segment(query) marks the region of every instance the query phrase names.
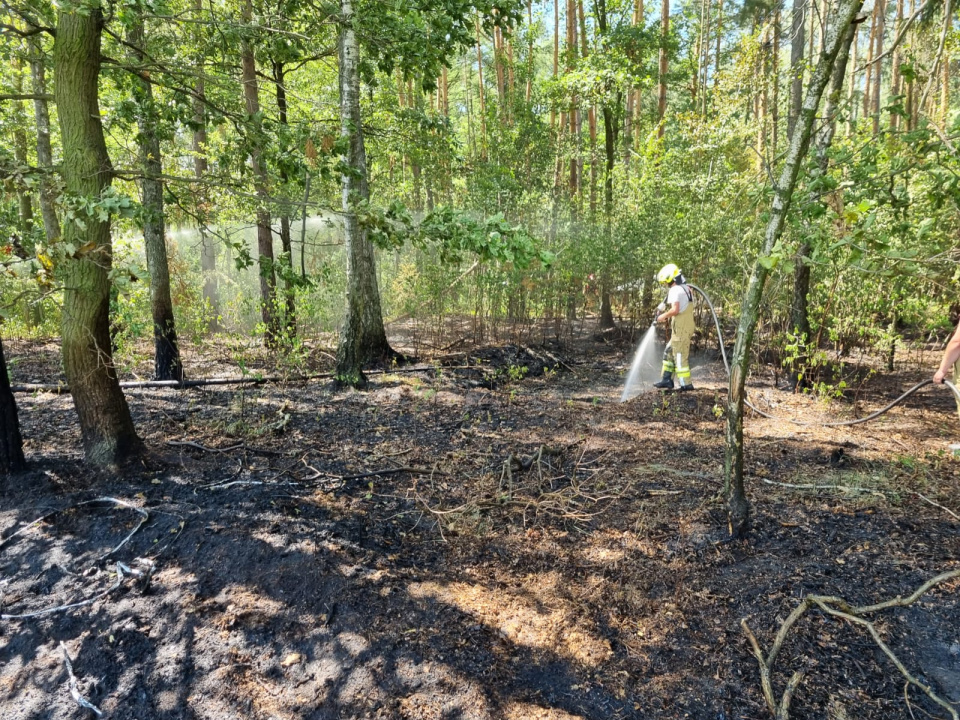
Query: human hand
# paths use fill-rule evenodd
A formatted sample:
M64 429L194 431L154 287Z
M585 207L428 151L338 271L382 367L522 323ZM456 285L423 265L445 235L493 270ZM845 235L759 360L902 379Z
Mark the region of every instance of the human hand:
M933 377L933 382L938 384L942 384L945 378L945 374L942 369L938 369Z

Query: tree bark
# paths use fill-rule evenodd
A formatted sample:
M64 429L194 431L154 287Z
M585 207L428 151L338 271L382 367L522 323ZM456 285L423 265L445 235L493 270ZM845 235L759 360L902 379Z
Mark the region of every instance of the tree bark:
M62 263L63 286L62 354L66 378L72 390L87 461L98 466L111 466L142 451L142 444L135 431L126 401L119 386L113 361L109 328L110 271L112 263L110 224L94 215L85 219L85 229L72 222L63 227L63 242L79 250ZM88 12L82 13L59 11L54 52L55 74L55 95L60 123L63 152L62 173L66 191L71 196L96 202L110 185L112 170L104 138L98 103L98 85L103 17L99 6L88 6Z
M485 95L483 75L483 57L481 41L481 34L479 16L476 20L476 43L478 67L478 77L479 105L481 125L480 156L482 160L486 160L487 144L487 133L486 118Z
M0 475L7 475L25 470L26 464L16 402L10 386L7 368L1 338L0 341Z
M892 60L890 91L891 96L901 96L902 77L901 73L902 55L901 48L903 43L899 43L894 49ZM904 0L896 0L896 9L895 30L896 36L899 36L904 20ZM896 129L899 124L900 115L895 112L890 113L889 122L891 129ZM857 62L854 56L854 65Z
M262 151L263 133L260 115L259 92L254 51L249 37L244 35L241 42L241 62L242 80L248 124L251 163L257 200L257 225L258 255L261 295L261 315L265 328L265 341L268 346L274 346L281 336L275 298L276 286L271 218L269 207L269 182ZM245 0L242 11L242 20L248 30L252 24L252 0Z
M881 100L882 60L876 64L873 78L872 101L872 127L874 136L879 133L881 106ZM877 16L875 57L881 56L883 52L885 28L886 0L876 0Z
M790 71L791 80L787 129L787 138L792 137L801 108L803 97L803 90L806 4L807 0L794 0L792 12Z
M199 74L195 86L195 96L193 102L193 118L195 126L192 139L192 147L195 177L199 180L194 191L196 200L198 229L201 240L201 269L203 277L203 300L209 312L208 330L215 332L220 329L219 285L217 273L217 249L214 238L208 231L210 216L209 200L203 181L208 171L205 90L202 61ZM198 14L203 13L203 0L195 0L194 7ZM197 40L198 46L201 41L198 36Z
M665 131L665 117L667 98L667 93L668 51L667 44L669 36L670 10L669 0L662 0L661 11L661 47L659 53L658 73L659 77L658 96L658 137L663 138Z
M137 110L139 157L144 174L142 185L142 225L147 266L150 279L151 308L155 351L155 380L183 380L183 368L180 356L170 289L169 267L165 239L165 227L162 176L162 162L158 126L159 121L153 96L153 88L148 78L140 73L134 93ZM134 21L129 31L128 40L133 49L133 62L138 65L144 63L146 42L142 17Z
M13 117L14 155L16 163L22 167L28 167L26 124L26 110L22 101L13 101ZM34 225L34 217L32 197L27 187L17 187L19 211L19 228L22 240L26 243L24 250L32 256L33 252L32 233ZM23 74L20 59L15 57L12 61L12 70L14 74L14 89L18 94L22 93L22 78Z
M47 99L46 68L40 36L36 35L28 39L30 51L30 61L32 84L32 90L35 96L34 103L34 112L37 135L37 164L43 168L50 168L54 165L50 135L50 119ZM52 243L58 240L61 234L56 208L56 191L48 175L44 174L40 182L39 202L47 241Z
M725 443L725 492L727 496L731 537L740 537L748 531L750 511L744 488L744 459L743 426L744 390L749 366L750 350L759 315L759 309L773 251L782 235L798 175L810 144L818 107L844 46L848 46L853 37L852 21L862 5L863 0L843 0L827 33L824 51L811 79L781 173L775 185L771 212L765 231L764 244L755 264L744 296L732 359L728 401Z
M284 205L280 215L280 235L283 257L282 261L287 270L284 278L285 304L284 330L287 338L291 339L295 337L297 333L293 259L289 205ZM273 65L279 123L285 127L289 125L288 116L288 108L285 81L285 68L282 62L274 61ZM285 170L281 170L281 181L285 187L289 179Z
M356 205L369 201L369 192L360 99L359 46L353 27L353 0L340 0L339 73L341 136L347 147L347 154L341 159L348 170L341 177L343 222L347 261L347 308L337 353L336 373L339 381L356 387L365 385L366 381L362 368L366 362L396 355L388 344L383 323L376 271L374 248L357 216Z

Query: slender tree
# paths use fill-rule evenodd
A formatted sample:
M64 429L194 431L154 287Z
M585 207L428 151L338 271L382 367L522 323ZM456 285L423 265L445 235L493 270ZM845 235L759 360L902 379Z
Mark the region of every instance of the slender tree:
M246 27L241 43L241 67L243 91L248 119L248 139L251 165L254 177L255 193L257 197L257 241L261 296L261 314L265 330L265 340L268 345L274 345L280 339L280 325L275 301L276 289L276 275L274 263L273 240L269 202L269 178L263 158L263 127L260 109L259 86L254 48L249 34L252 30L253 15L252 0L245 0L242 9L242 19Z
M339 73L341 136L346 152L341 161L345 169L341 177L342 195L342 213L347 259L347 312L340 335L337 357L336 373L339 381L355 386L362 386L367 382L362 369L368 361L393 355L386 337L382 316L373 245L358 217L358 206L370 201L360 101L360 48L353 25L355 21L352 0L340 0Z
M134 95L137 106L138 138L140 161L143 171L141 213L141 224L144 240L146 261L149 274L155 357L155 379L183 381L183 368L180 355L171 295L169 269L165 235L163 175L159 132L159 119L153 95L153 87L145 69L139 69ZM137 16L130 27L128 38L135 66L144 67L146 58L146 40L142 16Z
M658 129L658 137L663 138L665 131L665 121L667 94L668 52L668 47L670 16L670 5L669 0L662 0L661 11L661 47L659 53L659 61L658 72L659 76L657 113Z
M854 34L852 22L862 6L864 0L842 0L826 33L825 48L812 75L796 128L790 142L783 168L774 186L774 198L764 237L764 243L753 269L744 296L731 364L731 372L726 419L725 490L727 494L731 536L740 537L749 529L750 510L744 484L744 458L743 425L744 391L753 336L756 328L763 291L769 273L774 264L774 251L781 238L801 166L808 150L818 109L825 89L832 77L839 58L847 53Z
M30 64L32 84L32 90L34 94L34 113L36 128L36 148L38 165L45 170L53 168L53 160L50 118L47 98L48 94L46 79L46 61L40 36L36 34L28 38L30 53ZM60 239L60 226L56 209L56 190L49 174L45 173L41 176L39 200L46 238L50 244Z

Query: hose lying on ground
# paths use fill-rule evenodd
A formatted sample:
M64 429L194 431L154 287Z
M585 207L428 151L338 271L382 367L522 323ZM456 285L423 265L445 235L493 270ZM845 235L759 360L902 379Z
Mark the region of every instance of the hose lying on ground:
M812 426L835 427L850 426L869 422L884 414L926 385L934 383L930 378L916 384L894 400L882 408L862 418L846 421L824 422L809 422L786 418L779 418L761 410L744 397L744 404L759 415L768 419L779 419L803 426ZM726 372L729 378L730 372L730 366L726 355L722 332L718 317L714 307L706 293L701 288L688 283L688 287L695 290L703 297L711 311L716 327L721 354ZM960 391L952 382L945 380L944 384L949 388L960 403Z

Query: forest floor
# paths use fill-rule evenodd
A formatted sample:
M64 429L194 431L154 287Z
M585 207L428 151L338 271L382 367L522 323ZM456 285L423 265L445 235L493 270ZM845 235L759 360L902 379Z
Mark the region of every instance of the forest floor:
M307 719L360 718L556 720L622 718L767 719L758 666L740 625L745 617L764 649L802 597L815 592L866 605L907 594L939 573L960 568L960 465L947 446L960 440L960 424L947 389L927 387L875 422L850 428L825 428L751 416L746 420L748 493L753 504L753 530L746 540L729 543L721 491L725 381L721 364L704 361L694 370L695 393L648 393L619 404L630 345L583 340L546 348L486 346L439 358L431 369L372 375L368 391L336 391L327 380L126 391L136 425L150 451L144 462L109 476L84 467L71 397L40 392L17 396L31 471L7 482L0 508L0 609L8 617L98 598L87 604L33 618L0 618L0 717L6 720L90 717L73 696L63 648L70 654L77 693L112 718ZM910 686L864 629L812 610L793 627L774 666L773 686L778 695L795 669L806 672L791 705L791 719L947 717L947 712ZM960 580L937 586L912 606L871 615L883 639L914 675L947 701L960 704ZM936 352L913 367L870 377L859 391L857 408L776 389L763 375L751 379L752 398L778 417L822 421L878 408L933 370ZM223 342L184 349L189 378L276 371L275 358ZM60 374L57 344L4 339L14 382L48 382ZM312 371L329 369L329 357L317 351L302 366ZM150 375L148 361L131 369Z

